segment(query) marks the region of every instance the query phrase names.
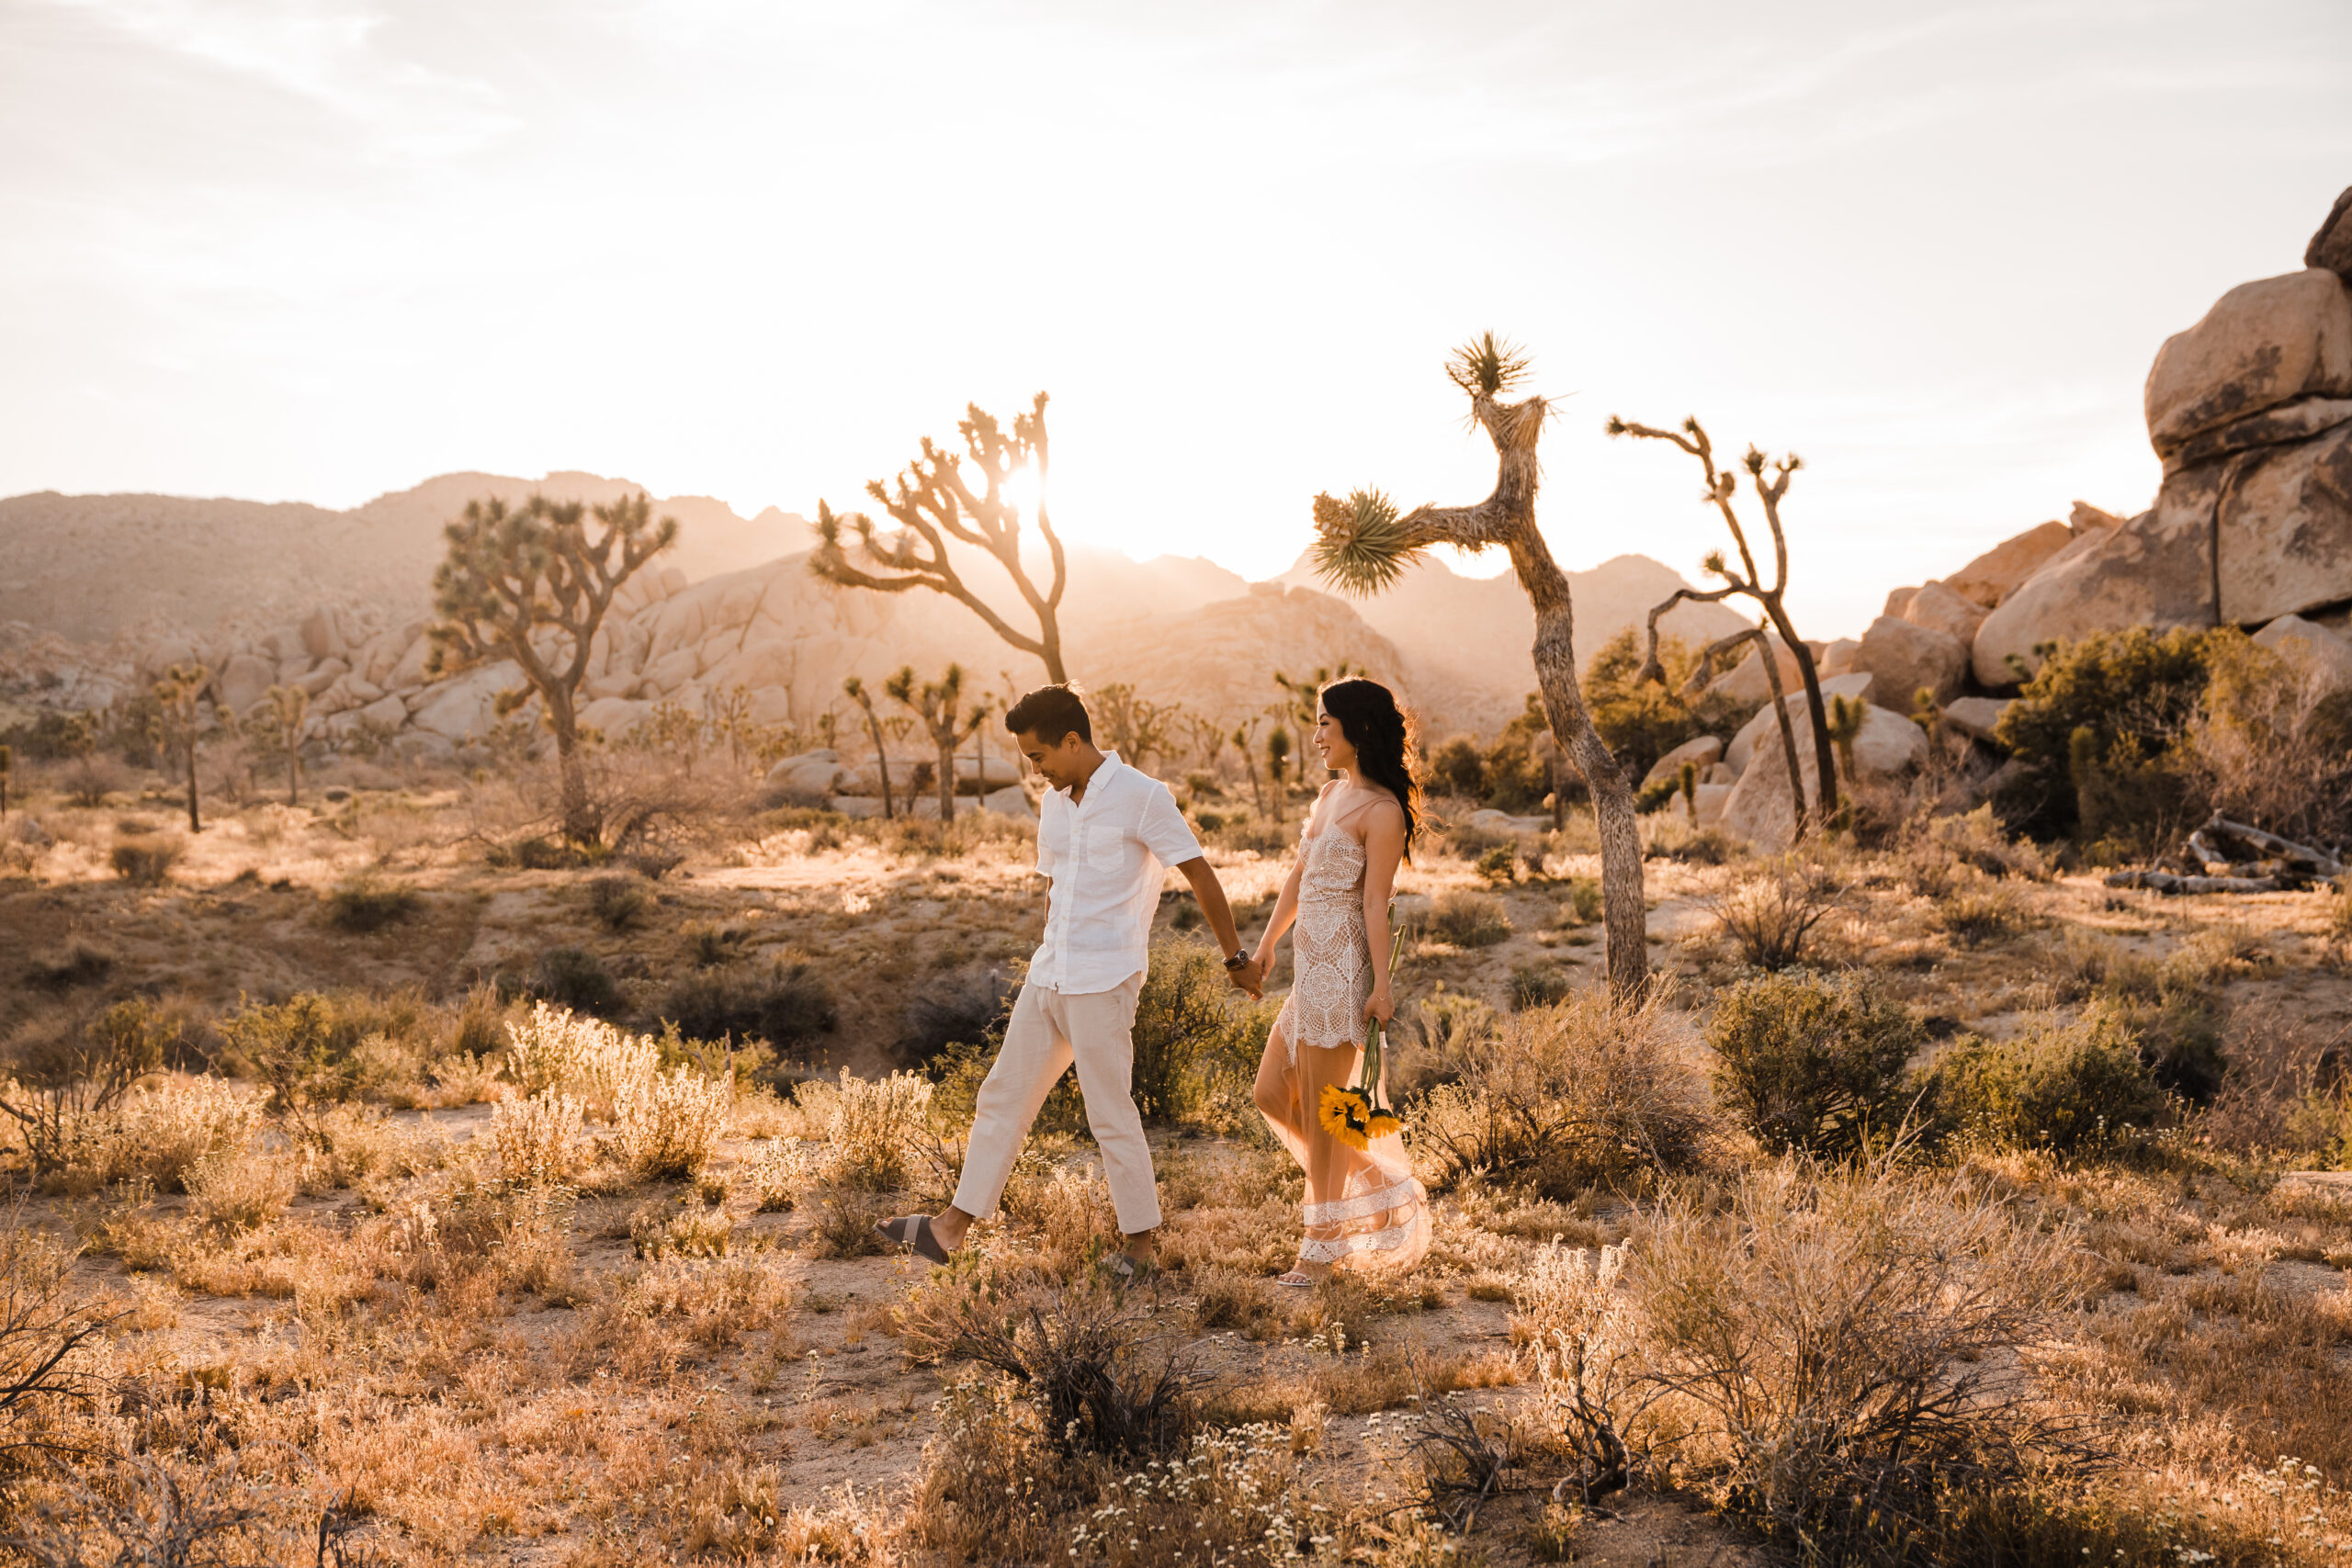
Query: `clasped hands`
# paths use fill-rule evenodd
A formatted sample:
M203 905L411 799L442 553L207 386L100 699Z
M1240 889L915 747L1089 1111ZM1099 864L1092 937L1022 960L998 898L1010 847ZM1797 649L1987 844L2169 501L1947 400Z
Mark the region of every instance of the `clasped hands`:
M1228 981L1236 988L1247 993L1254 999L1261 999L1265 975L1264 967L1253 955L1249 961L1227 970Z

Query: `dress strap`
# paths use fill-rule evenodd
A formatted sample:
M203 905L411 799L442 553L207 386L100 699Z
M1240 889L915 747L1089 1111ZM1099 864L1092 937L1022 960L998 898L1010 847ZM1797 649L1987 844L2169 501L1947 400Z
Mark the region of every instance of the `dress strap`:
M1383 795L1363 802L1351 807L1342 816L1336 818L1325 827L1326 833L1334 829L1342 829L1373 808L1384 804L1394 804L1393 797Z

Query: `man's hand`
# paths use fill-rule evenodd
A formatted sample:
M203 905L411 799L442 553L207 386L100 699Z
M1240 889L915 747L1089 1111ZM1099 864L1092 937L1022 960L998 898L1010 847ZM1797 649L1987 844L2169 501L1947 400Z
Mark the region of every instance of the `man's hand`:
M1254 999L1261 998L1264 976L1259 964L1253 960L1228 969L1227 973L1229 980L1235 987L1248 993Z

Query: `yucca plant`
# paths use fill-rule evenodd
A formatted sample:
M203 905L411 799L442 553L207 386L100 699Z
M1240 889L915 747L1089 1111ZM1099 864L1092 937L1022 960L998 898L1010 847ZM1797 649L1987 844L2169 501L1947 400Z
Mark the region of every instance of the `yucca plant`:
M1503 547L1535 615L1532 661L1550 730L1589 789L1600 839L1607 965L1612 997L1628 1004L1645 994L1648 975L1641 848L1633 786L1594 727L1581 694L1573 644L1573 605L1568 583L1536 525L1535 502L1540 479L1536 446L1551 409L1540 394L1509 404L1499 400L1525 381L1530 363L1520 350L1490 332L1454 351L1445 373L1470 399L1472 421L1485 430L1498 457L1497 484L1488 498L1469 506L1422 505L1403 515L1378 490L1356 490L1344 502L1325 492L1314 500L1314 560L1319 577L1344 592L1366 597L1392 586L1405 569L1440 543L1472 551Z

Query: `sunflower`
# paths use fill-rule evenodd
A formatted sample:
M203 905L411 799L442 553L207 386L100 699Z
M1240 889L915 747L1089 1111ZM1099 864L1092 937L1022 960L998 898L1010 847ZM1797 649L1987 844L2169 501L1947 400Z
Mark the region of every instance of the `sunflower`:
M1371 1111L1365 1119L1367 1140L1400 1134L1403 1125L1402 1120L1393 1110L1384 1107Z
M1394 1120L1388 1113L1374 1111L1370 1092L1361 1088L1329 1085L1321 1091L1318 1117L1325 1132L1351 1148L1361 1151L1367 1147L1369 1124L1375 1116Z

